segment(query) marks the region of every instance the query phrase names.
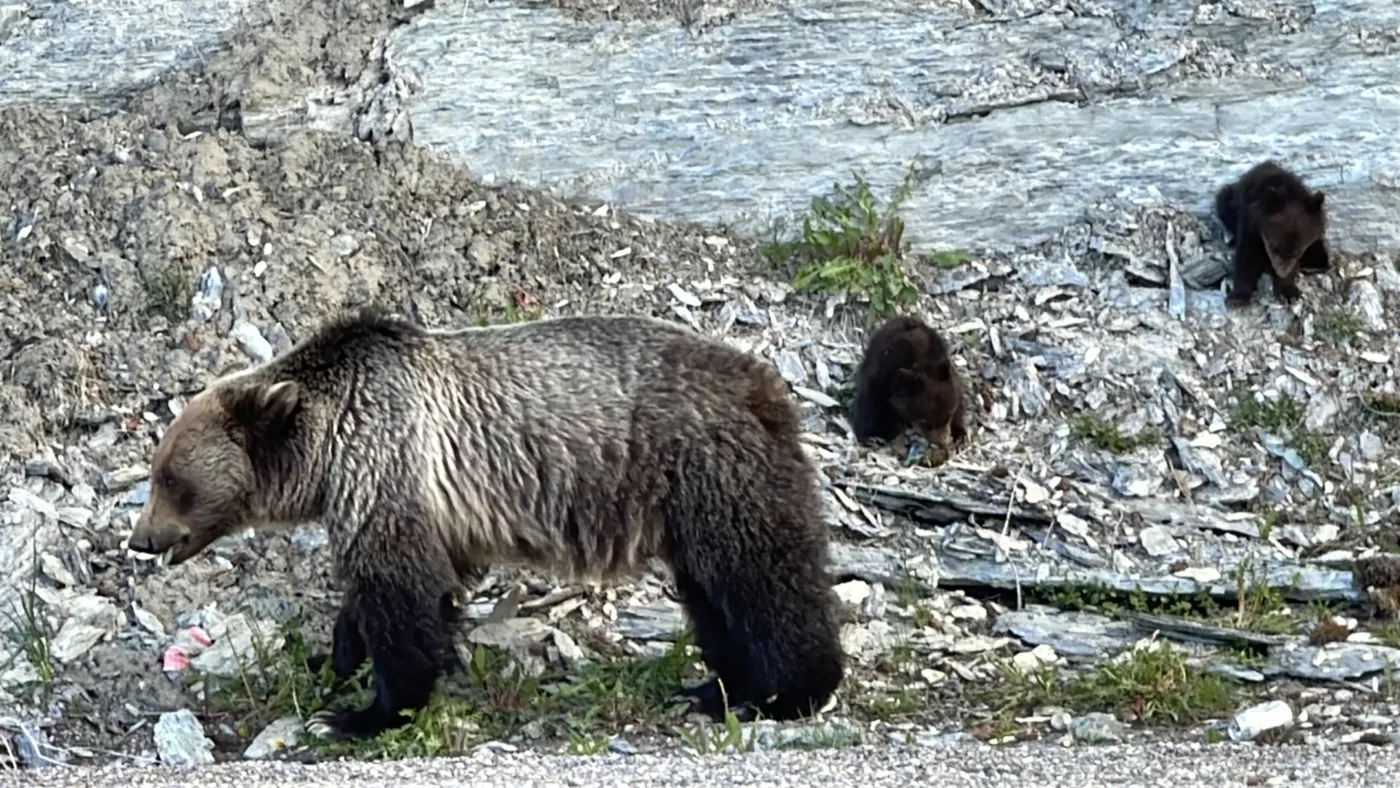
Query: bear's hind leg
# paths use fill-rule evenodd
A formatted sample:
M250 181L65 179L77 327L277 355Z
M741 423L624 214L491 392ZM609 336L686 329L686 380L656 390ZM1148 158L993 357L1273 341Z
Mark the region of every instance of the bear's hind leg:
M1238 241L1240 210L1239 212L1237 189L1233 182L1220 188L1215 195L1214 206L1216 215L1225 229L1225 241L1228 246L1234 246Z
M729 636L721 613L714 608L704 588L685 573L677 572L676 583L704 662L718 675L694 687L682 688L678 695L692 699L692 709L717 721L724 719L726 710L732 710L741 721L750 721L755 710L752 706L736 699L747 695L747 688L737 682L743 682L746 657L743 643L735 640Z
M665 513L673 566L680 581L707 664L723 682L729 706L737 715L752 706L771 719L788 719L810 715L825 705L844 675L831 586L826 572L825 525L819 515L816 482L801 453L792 451L795 434L775 440L760 427L749 427L749 432L710 446L688 446L671 476ZM722 713L716 682L688 694L701 696L712 718Z

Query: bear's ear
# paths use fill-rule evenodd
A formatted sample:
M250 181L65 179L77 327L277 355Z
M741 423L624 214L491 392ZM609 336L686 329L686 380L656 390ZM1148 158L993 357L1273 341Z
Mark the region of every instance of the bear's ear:
M236 422L250 434L264 440L284 438L290 431L301 405L299 385L293 381L282 381L270 384L259 383L250 385L232 394L231 410Z
M1325 199L1325 193L1321 191L1315 191L1313 195L1313 206L1315 210L1319 210L1323 207Z

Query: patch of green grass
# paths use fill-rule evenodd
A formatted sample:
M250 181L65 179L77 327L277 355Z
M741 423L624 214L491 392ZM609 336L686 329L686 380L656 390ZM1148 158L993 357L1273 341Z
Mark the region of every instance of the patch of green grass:
M1064 610L1089 611L1111 616L1123 611L1128 611L1206 620L1218 617L1221 612L1220 604L1203 589L1190 594L1155 595L1146 593L1140 587L1126 593L1102 584L1070 584L1050 585L1046 584L1023 589L1023 600L1029 604L1044 604Z
M834 184L831 192L813 198L796 237L784 239L781 228L775 227L774 238L760 249L763 255L775 266L795 265L792 283L798 290L826 292L846 291L850 296L869 300L868 322L894 313L902 306L914 303L919 296L903 265L911 245L904 238L904 222L897 212L912 188L912 165L891 197L882 205L861 175L853 173L853 185ZM928 258L933 265L944 268L956 267L967 259L960 251L941 251Z
M1327 444L1323 437L1307 429L1304 425L1305 405L1283 393L1271 400L1259 401L1249 390L1241 388L1232 393L1234 403L1230 409L1231 424L1239 428L1259 427L1283 439L1309 467L1315 467L1326 458Z
M691 729L678 729L677 733L697 756L722 753L751 751L755 746L757 731L749 728L748 733L732 711L727 711L723 724L716 732L716 725L705 722L698 723Z
M39 570L38 551L35 545L29 587L16 594L15 605L19 610L12 612L7 610L5 614L11 626L3 635L10 644L10 658L1 666L0 670L9 670L16 658L23 656L35 671L35 681L31 683L45 705L50 698L56 672L50 649L50 644L55 633L39 608L41 601L37 594L37 581Z
M899 687L887 694L872 699L869 703L865 704L865 711L873 718L887 721L893 718L919 712L925 707L925 701L919 692L912 688L906 687Z
M188 276L178 264L171 262L152 270L142 269L141 277L145 293L145 309L148 314L155 314L163 316L172 323L178 323L185 319L192 292L191 284Z
M606 735L575 731L570 733L570 740L567 752L572 755L594 755L605 751L610 741Z
M1236 600L1237 608L1231 617L1233 626L1253 631L1272 634L1291 634L1297 631L1298 625L1291 614L1281 591L1268 586L1264 574L1255 570L1251 560L1246 559L1239 564L1235 572Z
M582 754L606 749L610 731L628 724L661 724L685 705L668 703L693 660L687 653L692 637L686 631L660 658L641 660L614 653L593 656L588 664L571 671L552 665L539 676L524 675L505 651L477 644L461 674L444 678L428 705L407 715L410 723L369 740L340 743L304 736L303 741L322 757L395 758L462 754L484 741L517 735L528 725L541 736L566 742L570 752ZM301 618L296 615L279 628L284 648L274 652L256 636L253 640L254 659L241 661L234 679L200 676L206 683L206 715L227 723L241 739L249 739L274 719L293 714L303 719L325 706L361 708L371 700L368 662L345 684L336 690L328 661L314 674L306 664L310 652L301 636Z
M968 255L964 252L960 250L941 250L930 255L926 258L929 263L938 268L945 269L951 269L960 266L968 261Z
M1400 419L1400 397L1383 393L1367 395L1365 399L1367 406L1372 412L1382 416Z
M1078 414L1070 419L1071 433L1075 438L1092 443L1102 449L1117 454L1128 453L1138 448L1160 444L1164 435L1160 429L1151 426L1131 434L1124 434L1113 425L1088 414Z
M1339 308L1319 315L1315 318L1314 325L1315 332L1320 338L1333 342L1342 342L1359 334L1364 327L1364 321L1353 311L1346 308Z
M1298 631L1298 622L1286 604L1282 591L1269 586L1263 573L1255 570L1247 559L1235 571L1236 598L1234 608L1224 607L1202 589L1188 595L1150 595L1138 589L1122 592L1103 585L1068 584L1027 588L1022 591L1025 603L1049 605L1064 610L1080 610L1114 616L1123 611L1128 611L1200 620L1222 626L1272 634L1290 634Z
M476 325L483 327L497 323L510 323L531 322L540 318L544 311L542 306L535 302L534 298L522 290L517 289L497 303L479 294L473 299Z
M1278 515L1277 510L1271 510L1264 513L1260 516L1258 524L1259 532L1259 538L1266 541L1268 540L1277 522Z
M1199 671L1187 665L1185 653L1161 641L1135 648L1090 670L1070 676L1050 666L1022 672L1007 660L999 665L1000 683L980 691L981 696L999 715L1016 708L1027 711L1046 706L1061 706L1075 713L1108 712L1145 721L1161 720L1176 724L1192 723L1227 714L1237 707L1242 690L1241 684L1232 679Z
M282 649L274 651L272 645L255 632L250 640L253 653L251 661L235 658L235 675L231 680L200 674L191 667L190 676L205 681L206 715L221 718L240 738L249 739L275 719L293 714L303 718L324 707L331 698L334 679L328 659L316 674L306 664L311 652L302 635L304 625L299 613L280 624L277 634L283 639ZM368 685L369 663L364 663L341 691L363 692Z
M1361 395L1363 406L1370 416L1370 420L1381 434L1390 438L1400 435L1400 396L1385 393L1367 392Z
M628 724L660 725L686 704L668 704L692 659L687 653L691 638L687 632L660 658L644 660L619 656L595 656L588 665L573 673L552 666L539 676L522 675L504 651L477 644L467 666L466 684L461 694L438 691L430 704L412 715L411 724L385 732L371 741L339 743L318 742L315 749L327 756L350 755L361 758L431 757L466 753L477 744L518 734L529 725L542 737L567 741L570 752L598 752L606 747L610 731Z
M1267 654L1254 645L1241 643L1222 646L1220 650L1222 657L1237 664L1241 667L1256 670L1261 669L1267 662Z

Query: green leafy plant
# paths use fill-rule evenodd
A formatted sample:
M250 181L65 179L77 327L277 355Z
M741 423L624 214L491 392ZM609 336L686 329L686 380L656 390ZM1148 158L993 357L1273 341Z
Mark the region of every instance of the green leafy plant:
M761 250L774 266L795 265L792 283L800 291L845 292L869 302L869 318L892 314L901 306L916 302L918 293L902 265L911 245L904 238L905 223L897 211L912 189L912 166L889 200L882 205L863 178L854 172L852 185L834 184L831 193L813 198L796 239L783 240L777 236ZM966 260L962 252L937 252L931 259L932 264L948 268Z

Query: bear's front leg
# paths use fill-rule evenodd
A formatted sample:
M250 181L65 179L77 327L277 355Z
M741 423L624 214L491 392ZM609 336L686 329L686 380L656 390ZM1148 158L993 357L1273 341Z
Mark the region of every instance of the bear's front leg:
M324 664L329 658L336 687L348 680L368 657L366 646L353 613L354 608L350 594L347 593L336 619L332 633L332 648L330 654L322 653L309 656L306 663L313 674L319 674Z
M416 551L398 543L395 549L375 550L373 555L357 557L346 599L346 618L356 624L372 664L374 699L367 709L318 710L307 722L306 728L315 735L333 739L369 738L411 722L408 713L426 706L448 660L457 610L452 594L450 561L419 544ZM387 534L404 535L404 529L385 530ZM345 651L347 661L354 656L348 644Z
M1301 292L1296 283L1296 271L1295 274L1286 278L1274 277L1274 290L1278 297L1285 303L1292 303L1301 298Z
M1252 300L1259 279L1269 265L1266 253L1262 247L1262 242L1256 237L1243 236L1238 238L1234 254L1235 260L1231 287L1226 296L1226 303L1237 306L1247 304Z
M1325 240L1320 238L1305 250L1300 260L1300 269L1311 272L1324 272L1330 269L1330 259Z

